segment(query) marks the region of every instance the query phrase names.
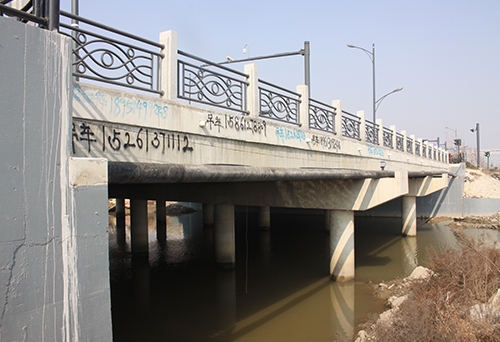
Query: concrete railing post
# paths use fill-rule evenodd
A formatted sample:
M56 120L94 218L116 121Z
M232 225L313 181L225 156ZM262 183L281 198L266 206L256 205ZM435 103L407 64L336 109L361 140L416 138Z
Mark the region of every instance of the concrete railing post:
M178 36L177 32L171 30L160 33L160 43L164 45L163 53L165 57L162 60L161 64L160 83L161 89L163 92L163 98L170 100L176 100L177 96L178 72L177 73L178 47Z
M403 137L403 149L405 153L407 150L407 134L406 130L402 130L401 133Z
M365 113L362 109L361 111L357 111L356 114L360 119L360 141L362 142L366 142L366 124Z
M422 155L422 139L420 138L418 139L417 140L418 144L419 142L419 147L418 151L420 158ZM417 154L417 150L415 147L415 154Z
M250 117L258 118L260 113L260 101L259 97L258 76L258 66L255 64L246 64L244 67L244 73L250 76L248 79L249 84L247 88L247 108Z
M392 142L393 150L396 150L397 148L397 137L396 139L397 133L396 126L391 124L390 129L392 132Z
M301 102L299 108L299 120L300 126L304 129L309 129L309 93L308 86L306 85L298 85L296 88L296 92L300 94L301 96L300 98Z
M334 100L332 101L332 105L336 110L336 114L334 120L334 131L336 135L342 136L342 108L341 101L339 100Z
M410 139L412 140L412 144L411 153L414 154L415 154L415 135L410 135Z
M378 126L378 131L377 140L380 147L384 147L383 138L383 120L381 119L376 119L376 123Z

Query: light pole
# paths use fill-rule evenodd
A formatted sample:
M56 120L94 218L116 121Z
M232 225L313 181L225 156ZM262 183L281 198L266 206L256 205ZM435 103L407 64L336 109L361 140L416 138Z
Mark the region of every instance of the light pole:
M377 110L383 100L388 96L392 94L400 91L403 90L403 87L399 87L388 93L384 95L377 100L375 101L375 105L376 105L374 109L376 114L376 112ZM375 116L374 114L374 118L375 120Z
M245 59L234 60L229 56L226 57L228 60L217 64L219 65L228 64L258 60L276 58L285 57L289 56L300 55L304 56L304 83L307 85L309 94L310 94L310 52L309 41L304 41L304 48L294 52L290 52L280 53L272 55L261 56L255 57L249 57ZM249 50L246 50L247 45L245 45L244 52L245 53Z
M477 158L477 167L480 168L480 136L479 127L479 123L476 123L476 125L475 129L470 129L471 132L476 132L476 140Z
M373 42L372 45L372 51L370 52L369 50L353 45L347 44L347 47L357 49L359 49L363 51L367 54L370 59L372 63L372 89L373 93L372 95L373 101L372 106L373 122L375 125L376 121L376 102L375 79L375 46Z

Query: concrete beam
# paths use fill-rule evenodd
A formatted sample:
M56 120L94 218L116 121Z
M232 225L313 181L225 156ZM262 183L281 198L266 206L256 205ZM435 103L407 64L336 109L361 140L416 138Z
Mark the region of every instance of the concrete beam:
M409 178L409 191L408 195L410 196L423 197L443 189L447 187L449 182L448 174L444 173L439 178L437 177L427 176L423 178Z

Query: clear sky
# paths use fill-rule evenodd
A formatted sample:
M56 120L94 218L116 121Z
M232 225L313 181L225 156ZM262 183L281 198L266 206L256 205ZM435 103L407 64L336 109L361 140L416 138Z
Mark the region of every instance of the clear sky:
M229 55L235 59L245 58L242 49L247 43L251 57L301 50L305 41L310 41L311 57L311 97L325 103L340 99L344 110L354 113L358 110L364 110L368 119L372 118L372 63L362 50L350 49L345 44L351 44L371 50L371 44L375 44L377 98L399 87L405 87L402 91L388 96L377 110L377 118L382 118L384 126L396 125L397 131L404 130L418 138L437 139L451 144L456 131L466 146L476 147L476 135L469 130L480 123L481 150L500 148L500 7L499 0L301 0L254 0L250 1L226 0L141 1L121 0L79 0L80 15L116 28L157 41L160 32L170 30L178 31L180 50L220 63ZM291 90L304 82L304 61L301 55L257 62L260 78ZM61 8L70 12L72 0L61 0ZM234 69L243 70L243 64L234 64Z

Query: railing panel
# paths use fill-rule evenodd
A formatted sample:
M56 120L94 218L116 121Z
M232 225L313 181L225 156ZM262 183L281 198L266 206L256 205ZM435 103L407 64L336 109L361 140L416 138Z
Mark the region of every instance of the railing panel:
M248 84L247 80L248 76L245 74L213 63L198 57L179 51L179 54L184 60L178 59L178 98L205 104L221 108L248 114L247 105L247 90ZM204 63L204 65L199 66L191 62L186 61L187 59Z
M377 145L379 144L379 125L367 120L365 120L365 131L366 139L365 137L366 142Z
M396 133L396 149L402 152L406 151L405 150L404 141L404 135L403 135L400 133Z
M61 19L67 21L71 19L79 23L60 22L60 32L73 39L74 70L73 75L79 78L83 78L149 92L163 94L159 88L159 76L163 45L139 37L92 21L61 10Z
M393 149L394 148L393 143L393 135L394 135L393 131L385 127L383 127L383 146L389 148Z
M359 140L361 139L360 134L360 118L355 115L345 111L342 111L342 136L344 136L350 138Z
M409 153L413 154L413 139L409 138L407 138L406 143L406 151Z
M415 154L418 156L422 155L421 154L421 145L419 141L415 141Z
M261 80L259 80L259 104L260 108L259 112L259 116L274 120L293 124L300 125L299 118L299 107L301 102L300 97L301 95Z
M312 99L309 99L309 128L318 130L330 133L336 134L335 123L336 108L333 107Z

